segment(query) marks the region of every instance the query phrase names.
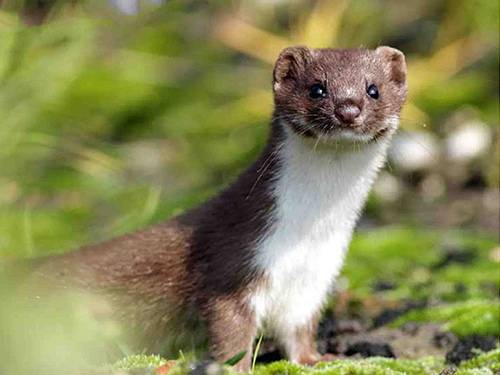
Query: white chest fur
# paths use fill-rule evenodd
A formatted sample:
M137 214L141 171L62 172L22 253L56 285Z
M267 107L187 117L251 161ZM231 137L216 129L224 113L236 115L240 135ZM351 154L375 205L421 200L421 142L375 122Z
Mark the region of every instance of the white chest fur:
M308 324L313 314L319 310L334 279L338 274L356 222L377 172L385 160L387 142L379 143L375 142L348 150L310 144L297 137L291 137L280 151L282 167L275 184L274 192L277 203L275 223L268 235L259 243L255 266L263 271L269 281L251 297L251 303L256 313L259 324L263 321L278 334L285 334L292 329Z

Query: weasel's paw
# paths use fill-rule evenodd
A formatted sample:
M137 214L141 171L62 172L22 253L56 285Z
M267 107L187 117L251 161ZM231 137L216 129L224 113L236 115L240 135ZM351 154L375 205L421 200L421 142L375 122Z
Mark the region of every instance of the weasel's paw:
M319 362L328 362L333 361L339 358L337 356L333 354L327 353L323 355L322 355L318 361Z
M299 359L298 363L304 365L313 366L318 363L321 362L326 362L335 360L338 358L335 355L328 353L321 355L319 353L312 355L304 356Z

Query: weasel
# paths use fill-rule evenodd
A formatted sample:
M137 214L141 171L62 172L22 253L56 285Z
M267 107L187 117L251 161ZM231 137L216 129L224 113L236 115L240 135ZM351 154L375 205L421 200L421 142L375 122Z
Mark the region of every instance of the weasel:
M331 357L322 357L316 350L316 331L322 305L332 284L340 269L356 223L378 170L383 166L390 139L397 129L399 116L407 94L405 58L401 51L388 47L380 47L375 50L310 49L304 46L288 47L281 52L274 68L273 85L275 106L268 142L259 158L227 188L201 205L170 220L100 244L85 247L70 253L49 258L32 276L31 283L74 287L89 291L107 300L118 318L131 332L137 346L162 351L161 340L185 330L201 327L208 340L210 353L219 361L224 361L246 350L246 356L236 365L239 370L250 370L253 340L261 326L274 334L289 360L304 364L312 364Z

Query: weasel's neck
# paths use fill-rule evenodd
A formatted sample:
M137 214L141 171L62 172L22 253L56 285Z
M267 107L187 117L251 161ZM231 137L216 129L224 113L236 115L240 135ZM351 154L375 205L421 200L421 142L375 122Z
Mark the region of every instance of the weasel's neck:
M266 269L273 268L274 262L279 262L283 254L292 252L296 249L308 248L307 255L312 256L314 251L320 252L324 247L341 258L347 247L355 224L377 173L385 160L388 141L374 142L369 144L348 146L317 144L296 136L289 135L280 149L280 168L272 189L276 206L272 226L258 257L257 263Z
M300 218L296 224L299 228L314 227L326 219L334 219L335 224L352 228L367 196L378 171L385 161L387 142L379 143L375 142L365 145L353 145L349 147L336 146L320 147L295 137L290 139L284 147L282 155L282 168L274 190L280 213L280 219L287 219Z

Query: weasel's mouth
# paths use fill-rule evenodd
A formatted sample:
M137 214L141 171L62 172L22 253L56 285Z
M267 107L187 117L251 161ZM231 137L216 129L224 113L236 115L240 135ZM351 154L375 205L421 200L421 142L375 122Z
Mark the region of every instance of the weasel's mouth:
M355 128L337 127L339 128L330 129L326 131L322 129L312 129L310 132L313 137L320 140L331 141L354 142L369 143L378 141L382 139L388 134L389 128L387 127L378 130L374 133L370 131L363 132L360 128Z
M385 137L389 131L390 126L386 126L373 132L369 127L355 126L348 126L336 124L330 124L326 127L324 123L320 125L298 120L290 122L291 127L295 134L308 139L317 139L320 141L325 141L358 142L367 143L379 141Z

